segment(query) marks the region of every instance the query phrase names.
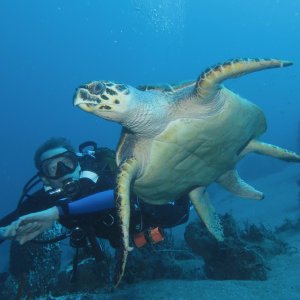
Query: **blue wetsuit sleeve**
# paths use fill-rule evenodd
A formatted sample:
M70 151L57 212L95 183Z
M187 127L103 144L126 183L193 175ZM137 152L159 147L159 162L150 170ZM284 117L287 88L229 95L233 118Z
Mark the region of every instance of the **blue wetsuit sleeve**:
M97 213L105 210L110 209L115 207L114 198L114 194L113 190L108 190L106 191L97 193L80 199L76 201L64 204L58 207L59 217L64 217L77 215L93 213Z

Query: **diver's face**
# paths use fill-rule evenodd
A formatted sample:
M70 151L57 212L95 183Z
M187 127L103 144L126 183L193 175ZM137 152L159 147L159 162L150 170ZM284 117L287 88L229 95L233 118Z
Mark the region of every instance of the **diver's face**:
M49 185L53 188L61 188L64 182L68 180L78 180L80 176L81 168L79 164L78 159L75 153L69 151L62 147L49 150L45 152L41 155L41 161L42 161L40 173L42 179L45 184Z

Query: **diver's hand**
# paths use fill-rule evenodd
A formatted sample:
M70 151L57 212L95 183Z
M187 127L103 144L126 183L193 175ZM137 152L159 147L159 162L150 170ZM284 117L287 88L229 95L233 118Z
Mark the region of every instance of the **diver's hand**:
M59 219L59 215L57 207L53 207L51 208L40 212L32 213L21 217L15 222L18 222L16 230L15 238L21 245L28 241L33 239L47 229L53 226L54 221Z
M14 238L16 234L16 230L18 226L18 224L16 220L9 225L5 227L0 227L0 239L6 240L4 239L10 239Z
M8 239L12 239L16 238L19 225L20 222L19 219L13 222L9 225L5 227L0 227L0 240L4 241L4 240ZM36 229L39 225L35 222L25 225L24 230L24 231L29 229L30 228L31 230Z

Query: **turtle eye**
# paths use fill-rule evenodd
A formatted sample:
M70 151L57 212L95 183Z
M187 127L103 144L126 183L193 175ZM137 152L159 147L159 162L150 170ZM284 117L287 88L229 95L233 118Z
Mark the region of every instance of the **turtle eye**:
M90 97L89 96L88 93L84 90L80 90L80 95L81 99L86 100Z
M90 87L90 91L92 94L96 94L97 95L102 94L105 90L105 85L103 83L97 82L99 83L96 83L91 86Z

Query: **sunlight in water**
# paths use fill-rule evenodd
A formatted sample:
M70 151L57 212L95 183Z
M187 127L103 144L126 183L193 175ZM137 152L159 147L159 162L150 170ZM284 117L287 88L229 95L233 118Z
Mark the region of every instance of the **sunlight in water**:
M184 28L186 9L186 0L132 0L132 3L136 12L140 14L144 17L147 24L153 27L154 31L158 33L176 34L180 34Z

